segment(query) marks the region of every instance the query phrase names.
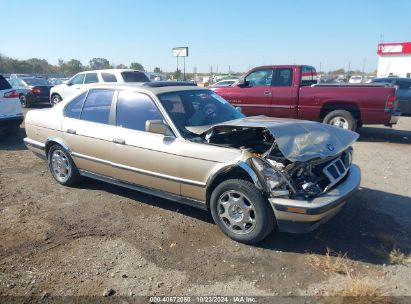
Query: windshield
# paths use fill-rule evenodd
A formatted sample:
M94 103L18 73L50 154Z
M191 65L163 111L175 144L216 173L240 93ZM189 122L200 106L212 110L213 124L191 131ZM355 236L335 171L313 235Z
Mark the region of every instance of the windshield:
M163 106L176 126L183 135L189 135L193 134L186 128L191 127L212 125L244 117L242 113L237 110L224 99L220 96L213 92L208 90L194 90L192 91L182 91L162 94L158 96Z
M46 79L42 78L24 78L26 79L22 79L28 84L26 85L35 86L50 85L50 84Z

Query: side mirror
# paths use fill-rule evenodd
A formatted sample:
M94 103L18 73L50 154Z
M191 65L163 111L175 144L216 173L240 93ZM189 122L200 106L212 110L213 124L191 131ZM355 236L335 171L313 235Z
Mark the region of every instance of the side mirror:
M241 113L242 111L241 107L237 107L239 106L235 107L236 110Z
M146 132L147 132L164 135L164 136L169 135L171 135L168 125L161 120L147 120L145 126L145 128Z
M240 87L247 87L249 86L249 82L244 79L246 78L240 78L237 83L237 86Z
M73 84L69 81L67 81L66 84L67 86L71 86Z

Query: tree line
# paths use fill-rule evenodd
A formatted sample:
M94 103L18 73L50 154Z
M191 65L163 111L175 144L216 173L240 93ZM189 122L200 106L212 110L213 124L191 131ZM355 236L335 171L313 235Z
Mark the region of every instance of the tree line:
M0 54L0 73L5 74L19 73L32 74L56 74L63 75L67 77L70 77L82 71L114 68L123 69L127 68L145 71L143 65L137 62L133 62L128 66L121 64L116 65L112 64L106 58L94 58L90 60L88 65L83 65L78 59L73 59L66 61L59 59L57 65L50 64L46 59L33 58L25 60L20 60L8 57ZM159 67L155 67L153 72L161 73L161 69Z

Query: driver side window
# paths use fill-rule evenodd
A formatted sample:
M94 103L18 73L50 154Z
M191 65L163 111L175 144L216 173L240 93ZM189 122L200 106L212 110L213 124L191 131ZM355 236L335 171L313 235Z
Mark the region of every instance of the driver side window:
M74 85L82 84L84 79L85 74L84 76L84 74L80 74L76 76L70 80L70 83Z
M244 78L249 87L267 86L271 86L272 84L273 70L271 69L266 69L262 70L257 70L252 72Z

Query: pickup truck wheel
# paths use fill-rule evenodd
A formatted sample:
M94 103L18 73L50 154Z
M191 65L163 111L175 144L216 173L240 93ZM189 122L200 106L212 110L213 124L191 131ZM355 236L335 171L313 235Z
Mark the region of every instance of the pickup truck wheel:
M357 123L355 119L350 112L349 112L345 110L334 110L327 114L322 122L328 124L345 129L355 131L357 127Z
M48 156L48 161L50 170L52 174L56 181L63 185L68 186L76 183L80 181L81 177L77 168L68 152L61 146L56 144L49 149Z
M215 188L211 195L210 206L212 216L215 222L224 233L232 239L236 241L248 244L256 243L264 239L268 234L272 232L275 226L275 219L273 211L268 202L261 192L253 184L248 181L240 179L231 179L223 182Z
M53 107L58 104L58 103L62 101L62 98L57 94L53 94L50 100L50 103L52 107Z

